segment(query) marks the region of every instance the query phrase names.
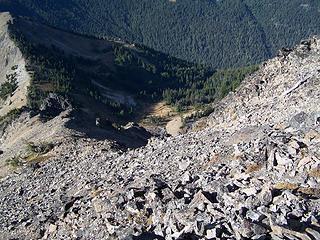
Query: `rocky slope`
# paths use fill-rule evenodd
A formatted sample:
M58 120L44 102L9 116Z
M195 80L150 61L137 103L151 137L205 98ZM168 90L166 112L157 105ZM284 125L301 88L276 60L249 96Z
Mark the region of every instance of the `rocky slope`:
M150 134L144 130L136 126L118 132L111 124L120 120L116 116L120 109L126 110L129 105L136 105L138 101L132 98L128 92L108 88L108 79L103 77L112 73L121 71L117 69L113 47L117 46L134 51L136 47L121 41L110 41L77 35L57 29L20 17L13 17L9 12L0 12L0 19L0 162L0 178L6 175L13 170L7 162L25 153L26 145L31 142L57 142L70 136L81 136L86 135L91 137L112 139L129 147L135 147L145 145ZM72 74L68 78L63 75L69 75L64 71L71 65L65 64L60 71L55 63L61 60L71 57L90 62L94 60L91 67L85 66L78 62L73 62L76 67L82 71L77 77ZM61 79L69 79L75 86L73 92L74 101L69 100L67 105L63 103L67 96L60 101L61 93L56 85L62 86ZM117 111L104 103L102 101L113 104L121 102L125 105ZM90 90L92 95L97 92L101 93L100 103L90 95ZM103 63L105 72L95 76L97 69ZM50 92L60 93L46 99L47 105L42 103ZM50 60L59 50L64 51L55 60ZM31 100L40 96L44 97L39 102ZM6 91L5 84L14 88ZM120 85L118 80L114 80L115 85ZM84 83L80 84L82 76ZM146 100L145 105L151 105ZM86 74L81 70L87 69ZM51 119L53 115L59 117ZM96 123L99 118L101 124ZM15 79L12 84L10 79ZM60 80L59 84L53 83ZM101 83L102 79L107 81ZM140 130L140 135L136 136ZM42 105L42 109L38 109Z
M116 143L106 140L102 141L78 137L69 138L58 143L48 157L30 163L26 163L13 174L0 180L0 235L2 239L258 239L320 239L320 187L320 158L319 154L320 134L318 114L320 74L320 37L313 37L293 49L280 51L279 57L262 64L259 71L245 80L237 91L229 95L217 106L215 111L208 119L208 127L201 131L169 138L152 138L146 146L124 152Z
M5 100L0 99L0 115L2 116L11 110L15 108L19 108L26 105L27 99L27 88L29 85L30 77L25 68L25 61L20 50L10 38L8 32L8 26L7 22L9 22L13 20L9 13L0 13L0 59L1 57L0 66L0 82L1 84L7 81L6 76L10 74L14 74L17 82L17 88L12 95Z

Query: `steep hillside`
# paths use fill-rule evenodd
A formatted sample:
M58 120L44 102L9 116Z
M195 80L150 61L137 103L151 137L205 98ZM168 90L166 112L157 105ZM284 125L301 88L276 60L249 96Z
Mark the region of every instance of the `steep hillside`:
M101 141L90 139L66 139L50 151L52 158L30 163L25 162L17 172L0 180L0 236L5 239L42 239L230 239L319 239L320 233L320 159L319 152L320 132L318 111L320 102L320 36L303 41L296 48L282 50L277 57L262 64L259 71L246 79L236 91L225 98L208 118L208 127L201 131L175 137L151 138L146 146L123 152L118 145L107 140Z
M148 46L186 60L203 64L216 68L223 68L236 67L255 64L274 56L280 47L289 47L297 43L301 38L305 38L318 33L320 24L319 13L320 3L316 0L286 0L282 1L236 0L221 1L205 0L185 0L181 1L157 0L141 0L137 1L119 0L106 1L102 0L41 1L33 0L0 0L0 10L13 12L20 15L32 17L45 23L76 32L94 34L100 36L105 35L142 43Z
M278 57L270 60L263 64L255 74L245 80L235 93L230 94L215 106L215 111L208 117L208 125L217 129L223 128L230 129L237 129L245 123L251 126L258 126L267 123L277 128L284 128L293 127L305 132L309 131L312 126L318 126L320 114L318 107L319 92L317 86L319 79L320 70L319 61L319 41L317 37L306 40L303 40L298 46L292 49L284 49L278 52Z
M107 112L104 116L112 119L125 120L137 118L137 112L148 105L164 100L168 104L176 107L179 112L191 106L197 107L198 109L222 98L229 91L235 89L246 75L255 71L258 67L251 67L218 71L199 65L193 64L170 56L138 44L122 41L82 36L63 31L20 17L16 17L9 26L10 37L22 53L27 62L26 67L31 76L31 85L28 91L28 106L34 110L38 109L43 101L50 92L58 93L72 101L86 112L100 113ZM87 104L94 101L104 107L102 111L91 109ZM12 69L18 67L13 64Z
M0 59L1 57L0 66L0 70L1 96L0 103L1 107L0 112L0 116L6 115L9 111L26 105L27 101L27 87L29 86L30 78L25 68L25 61L20 50L14 43L10 38L8 31L8 26L7 22L13 21L12 17L8 14L1 14L0 17L0 40ZM7 83L7 88L4 87L3 83Z
M178 59L138 44L116 40L85 36L64 31L21 17L13 17L8 13L0 13L2 39L0 39L1 48L0 115L1 140L0 151L0 175L4 177L12 160L27 159L26 150L30 142L43 143L59 142L61 139L72 136L83 136L113 140L127 147L136 147L145 144L150 134L136 124L125 126L129 121L136 121L146 126L152 125L151 130L156 133L166 134L164 129L153 128L154 125L164 125L172 119L178 119L179 125L175 124L170 133L179 134L182 123L181 116L188 116L192 119L209 114L212 109L212 103L217 101L240 84L246 75L256 70L256 67L251 67L218 71ZM160 104L168 110L161 114L156 109Z

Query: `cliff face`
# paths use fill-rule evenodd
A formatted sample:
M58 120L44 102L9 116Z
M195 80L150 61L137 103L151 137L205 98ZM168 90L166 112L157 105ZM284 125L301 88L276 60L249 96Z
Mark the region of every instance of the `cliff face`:
M8 22L12 21L12 16L8 13L0 13L0 71L0 84L1 84L9 80L6 77L7 75L14 74L17 83L17 87L15 91L4 101L0 99L0 116L4 116L6 113L15 108L20 108L26 105L27 101L27 88L29 85L30 77L25 68L25 61L20 50L10 38L8 32Z
M216 110L208 119L208 127L201 131L175 137L161 138L152 138L146 146L126 151L112 141L70 137L62 140L46 155L39 155L31 161L24 162L16 172L0 180L0 236L4 239L37 239L252 239L319 239L320 233L320 187L320 158L319 154L320 132L318 115L320 75L320 37L313 37L291 50L282 50L280 56L262 64L259 71L246 79L235 93L230 94L216 106Z

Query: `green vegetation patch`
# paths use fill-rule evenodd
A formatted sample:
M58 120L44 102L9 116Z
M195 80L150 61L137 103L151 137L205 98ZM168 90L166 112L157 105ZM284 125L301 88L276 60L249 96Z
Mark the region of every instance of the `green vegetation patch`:
M159 125L159 126L164 125L167 123L168 119L166 117L160 116L156 116L152 115L148 117L143 121L144 124Z
M2 100L6 100L9 95L10 97L17 88L18 87L17 82L16 73L13 73L11 74L6 75L6 81L0 85L0 97Z
M45 154L52 150L53 149L55 145L53 143L45 142L41 142L38 144L33 143L35 142L27 142L26 145L26 151L31 154Z
M20 167L18 166L22 166L22 160L20 155L16 155L18 156L15 156L11 158L6 160L6 163L10 165L15 168Z
M37 144L36 144L33 142L26 142L26 154L23 159L24 161L29 163L36 162L41 162L46 160L52 157L51 155L45 155L49 152L54 148L55 144L48 142L40 142Z
M20 154L6 160L6 163L10 165L15 168L22 166L24 162L25 163L40 162L48 159L52 157L53 156L48 155L44 155L53 149L55 145L53 143L43 142L36 144L33 142L26 142L26 153L22 155Z
M19 116L20 116L23 111L23 109L22 108L18 109L15 108L15 109L10 110L7 114L1 117L0 118L0 125L6 124L11 122L11 121L15 119Z

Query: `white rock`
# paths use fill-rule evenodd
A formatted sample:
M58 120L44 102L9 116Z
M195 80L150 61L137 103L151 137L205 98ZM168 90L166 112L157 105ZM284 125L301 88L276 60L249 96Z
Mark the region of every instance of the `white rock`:
M303 158L299 161L298 166L299 170L301 167L303 169L305 165L311 162L312 160L313 159L309 156Z
M293 156L296 156L297 152L298 151L294 148L289 146L288 149L288 153Z
M293 161L287 157L283 156L282 156L277 152L276 151L275 156L276 160L278 165L288 165L293 163Z
M251 196L256 194L257 193L257 189L254 187L250 187L252 188L241 189L240 191L244 193L248 196Z
M289 143L289 144L292 148L297 149L301 148L300 147L300 146L297 141L294 141L294 140Z
M48 231L50 232L48 233L52 233L56 231L57 230L57 226L53 224L50 224L49 229Z
M262 214L258 212L250 210L250 211L247 212L246 215L247 218L254 222L259 222L264 218L266 217Z
M182 161L178 163L179 169L183 171L184 171L189 167L190 163L189 161Z
M208 229L206 232L206 238L209 239L216 238L216 230L214 229Z

